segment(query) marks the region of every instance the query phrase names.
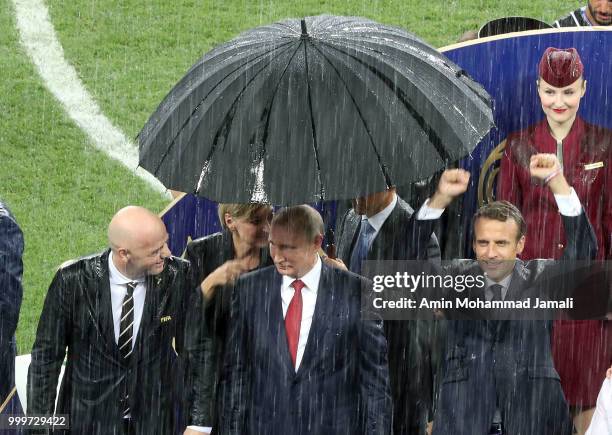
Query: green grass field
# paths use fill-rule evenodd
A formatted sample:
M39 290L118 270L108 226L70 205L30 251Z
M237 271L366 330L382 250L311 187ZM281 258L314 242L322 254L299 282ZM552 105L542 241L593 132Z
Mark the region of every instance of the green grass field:
M583 3L574 1L545 0L461 0L445 1L405 0L380 1L310 0L300 2L280 1L182 1L178 2L135 0L61 1L47 1L52 20L68 61L75 67L86 87L100 105L104 113L130 137L134 138L152 111L180 77L205 51L248 28L284 18L326 13L363 16L405 28L438 47L452 43L466 30L475 29L488 20L502 16L521 15L552 21ZM105 231L108 220L117 209L128 204L140 204L160 212L168 202L127 170L92 147L84 133L65 114L61 106L47 90L20 44L11 0L2 0L0 12L0 69L3 73L0 88L0 195L11 207L22 227L26 240L24 288L25 292L18 332L19 353L30 352L46 289L57 266L67 259L98 251L105 247Z

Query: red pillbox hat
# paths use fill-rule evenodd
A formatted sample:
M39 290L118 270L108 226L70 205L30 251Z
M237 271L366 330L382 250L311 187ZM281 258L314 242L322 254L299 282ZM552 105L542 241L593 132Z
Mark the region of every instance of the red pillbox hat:
M544 53L539 64L539 76L546 82L552 86L557 87L566 87L573 83L582 76L584 68L579 55L575 48L559 49L552 47L548 47Z

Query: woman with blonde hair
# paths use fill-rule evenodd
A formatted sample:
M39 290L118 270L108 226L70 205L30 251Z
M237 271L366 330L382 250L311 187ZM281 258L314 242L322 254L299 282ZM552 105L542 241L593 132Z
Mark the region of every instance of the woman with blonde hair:
M200 331L204 336L204 360L197 363L197 367L203 367L204 373L201 379L205 384L199 388L205 395L194 405L204 421L209 422L208 430L217 425L217 387L224 350L228 325L232 283L243 273L274 264L269 256L268 243L269 227L272 216L272 207L264 204L220 204L218 210L219 220L223 227L222 231L190 242L187 246L185 258L191 262L193 282L197 282L203 295L202 319L195 319L202 327Z

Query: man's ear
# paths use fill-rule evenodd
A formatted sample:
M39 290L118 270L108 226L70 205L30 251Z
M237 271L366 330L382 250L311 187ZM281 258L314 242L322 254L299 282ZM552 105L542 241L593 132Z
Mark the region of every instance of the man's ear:
M126 263L128 263L127 262L129 258L129 253L127 249L125 248L119 248L115 251L114 255L115 254L121 262Z
M318 249L316 250L321 249L322 246L323 236L319 234L315 237L314 242L317 248Z
M524 235L518 240L517 245L517 254L519 254L519 255L523 252L525 244L525 235Z

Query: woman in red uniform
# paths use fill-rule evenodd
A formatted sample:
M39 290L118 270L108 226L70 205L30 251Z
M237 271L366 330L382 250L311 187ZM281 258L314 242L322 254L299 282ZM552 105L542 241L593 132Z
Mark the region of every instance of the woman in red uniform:
M577 51L573 48L563 50L550 47L544 52L539 65L539 78L536 83L543 111L546 116L542 121L522 131L509 135L501 165L497 198L507 200L518 206L527 221L529 235L521 258L560 258L565 245L564 234L553 196L547 188L532 181L529 175L529 159L533 153L555 153L562 164L564 176L573 187L581 201L597 235L599 259L612 259L612 131L586 122L577 115L580 102L586 91L586 82L583 77L583 65ZM566 397L572 409L578 433L583 434L588 426L596 402L600 380L612 362L612 327L609 321L556 321L553 337L553 353Z

